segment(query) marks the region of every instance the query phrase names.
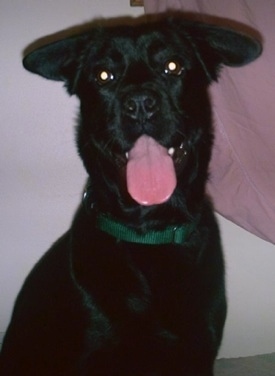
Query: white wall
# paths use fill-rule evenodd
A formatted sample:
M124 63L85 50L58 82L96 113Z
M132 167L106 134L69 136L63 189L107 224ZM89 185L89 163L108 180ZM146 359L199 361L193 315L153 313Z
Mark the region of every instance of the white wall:
M132 15L142 13L144 8L131 8L128 0L76 0L8 0L0 3L1 74L0 96L1 100L0 175L0 245L1 249L0 276L0 333L4 332L7 326L15 297L26 275L34 263L58 236L67 229L78 204L86 175L76 154L73 137L77 104L76 97L69 98L63 89L61 84L48 81L27 72L22 68L21 59L23 49L34 40L74 25L84 23L97 16ZM275 262L275 247L251 235L225 220L221 220L226 254L229 303L229 313L221 356L237 356L275 351L275 296L274 292L275 276L273 269Z

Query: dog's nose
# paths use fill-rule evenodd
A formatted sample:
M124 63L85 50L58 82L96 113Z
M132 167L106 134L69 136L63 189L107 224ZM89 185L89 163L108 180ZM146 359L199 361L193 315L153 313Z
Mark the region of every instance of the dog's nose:
M139 120L141 121L148 120L157 112L159 108L157 96L152 93L137 93L127 97L124 101L123 105L125 114L134 120Z

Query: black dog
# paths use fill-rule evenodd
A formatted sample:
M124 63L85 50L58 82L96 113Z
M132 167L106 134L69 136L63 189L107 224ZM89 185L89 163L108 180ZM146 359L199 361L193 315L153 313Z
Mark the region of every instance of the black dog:
M211 81L216 80L220 65L239 66L250 62L260 54L261 46L253 39L227 29L184 20L180 17L162 18L120 26L94 27L89 32L53 43L32 52L24 60L24 67L49 79L64 81L70 94L76 94L81 100L81 113L77 135L78 150L89 175L89 180L82 204L69 231L55 243L36 266L27 279L16 303L11 323L6 334L1 359L1 375L10 376L134 376L213 375L213 365L221 340L226 311L223 261L218 230L211 206L204 194L212 143L211 112L206 90Z

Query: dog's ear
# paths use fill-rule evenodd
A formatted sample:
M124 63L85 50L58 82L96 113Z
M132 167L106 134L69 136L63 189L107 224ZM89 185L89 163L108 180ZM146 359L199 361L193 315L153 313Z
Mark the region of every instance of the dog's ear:
M184 35L191 43L195 53L210 80L216 80L219 69L222 65L226 65L234 67L241 66L249 63L256 59L262 52L262 47L259 41L247 35L234 31L230 29L217 26L200 23L191 23L187 24L181 24L180 28Z
M77 78L81 62L81 57L89 36L91 38L90 34L84 34L74 37L68 38L46 45L35 50L25 56L23 60L23 64L26 69L32 72L40 75L48 79L59 81L64 81L69 92L72 94Z

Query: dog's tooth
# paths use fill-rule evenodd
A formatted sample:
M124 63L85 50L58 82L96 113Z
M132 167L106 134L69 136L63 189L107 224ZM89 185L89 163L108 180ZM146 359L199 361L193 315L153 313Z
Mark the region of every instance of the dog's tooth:
M171 147L170 149L169 147L168 154L171 156L173 156L175 151L175 148Z
M127 151L125 154L127 161L129 157L129 153Z

